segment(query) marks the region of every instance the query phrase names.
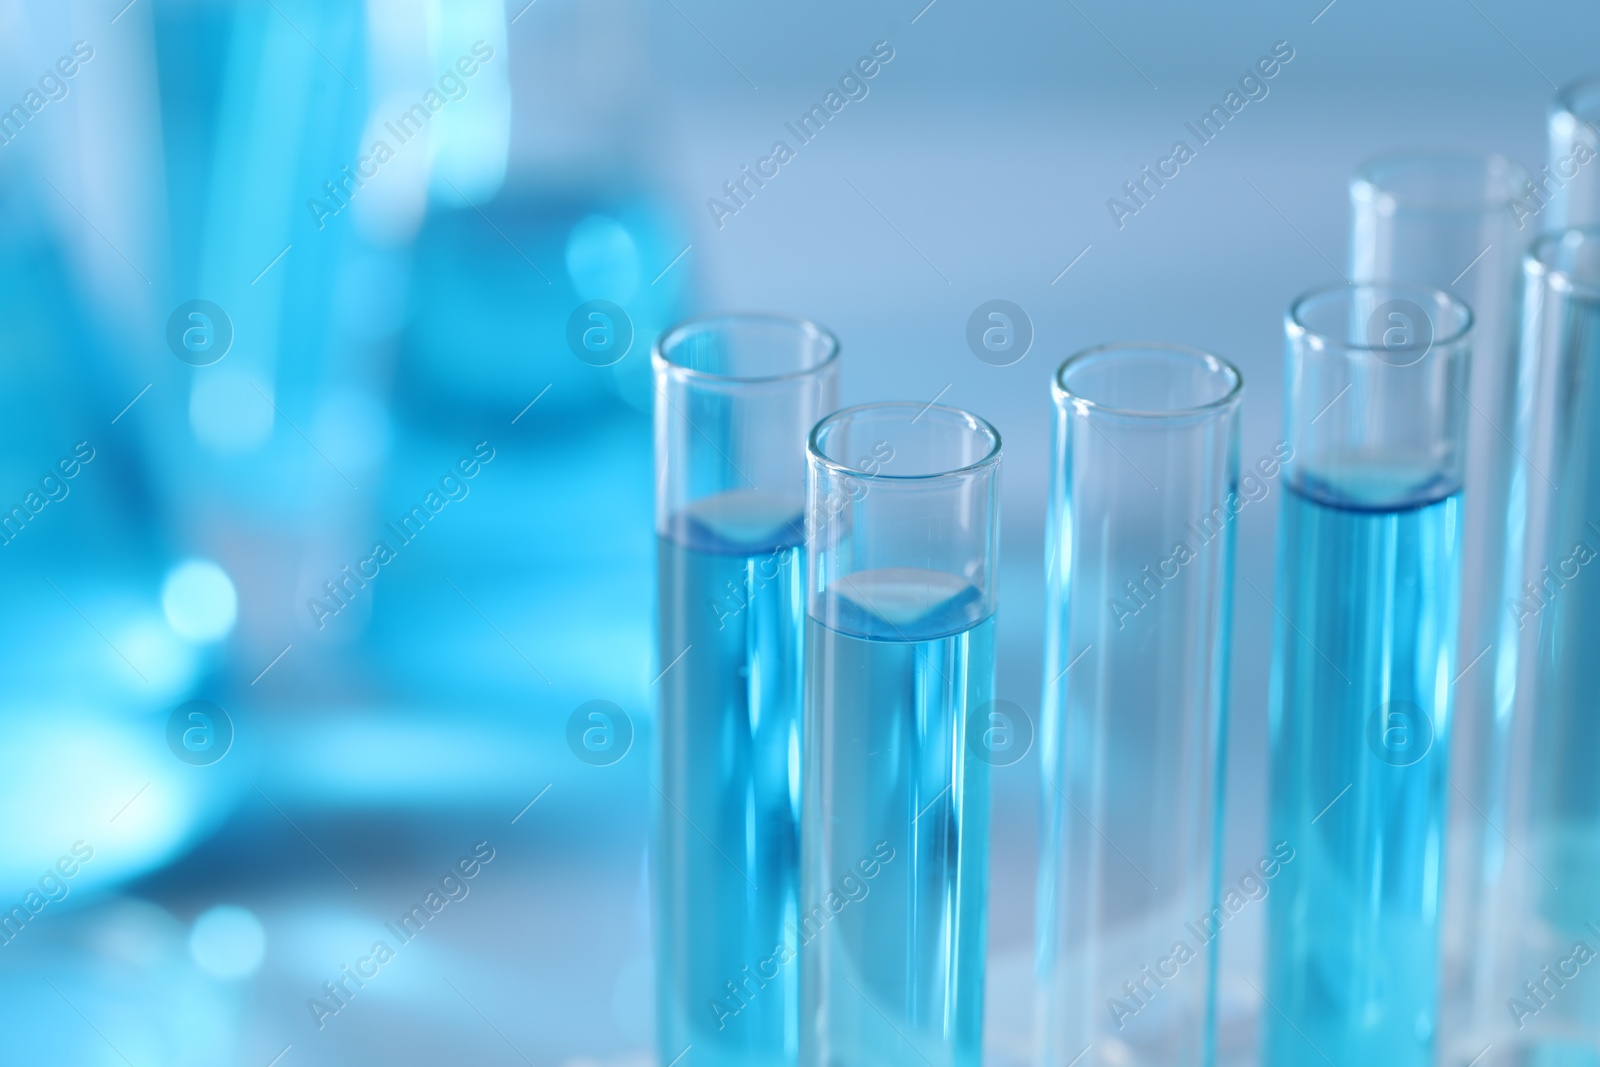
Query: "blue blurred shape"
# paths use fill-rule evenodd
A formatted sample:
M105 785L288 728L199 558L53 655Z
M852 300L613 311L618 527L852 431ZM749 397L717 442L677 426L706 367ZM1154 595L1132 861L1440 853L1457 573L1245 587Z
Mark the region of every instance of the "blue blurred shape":
M259 969L265 956L266 934L262 923L250 910L234 905L216 905L197 918L191 930L188 943L191 956L203 972L226 981L249 977Z
M193 641L212 642L227 637L237 621L238 599L233 583L222 567L210 560L190 559L179 564L168 573L162 589L162 606L167 621L179 634Z
M641 281L639 249L627 227L616 219L600 214L592 214L580 219L568 235L565 252L565 263L569 279L577 295L584 300L601 298L620 302L630 300L638 290Z

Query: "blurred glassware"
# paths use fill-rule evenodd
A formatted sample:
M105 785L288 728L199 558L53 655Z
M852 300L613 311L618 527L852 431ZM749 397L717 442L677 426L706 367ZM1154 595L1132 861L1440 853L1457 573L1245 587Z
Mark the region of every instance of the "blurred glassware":
M1352 211L1351 278L1358 282L1416 282L1454 292L1471 308L1474 317L1463 507L1462 587L1450 759L1452 781L1441 936L1441 1027L1449 1033L1467 1026L1474 1011L1478 934L1492 918L1484 911L1487 889L1499 877L1501 848L1493 821L1504 805L1503 730L1510 690L1496 684L1497 665L1509 661L1510 650L1497 651L1504 609L1501 594L1507 573L1516 568L1505 552L1512 472L1520 462L1512 443L1518 361L1513 303L1521 255L1536 230L1524 220L1522 200L1529 178L1523 168L1496 154L1412 150L1378 157L1360 166L1349 182Z
M1524 258L1520 309L1521 371L1517 385L1516 445L1524 459L1513 480L1510 548L1515 565L1502 592L1501 642L1516 652L1501 686L1515 689L1504 734L1506 777L1503 807L1485 813L1503 832L1495 858L1503 871L1484 910L1496 920L1478 939L1478 967L1483 977L1471 1030L1459 1035L1450 1061L1465 1062L1486 1044L1516 1038L1543 1050L1536 1062L1591 1063L1600 1038L1600 984L1575 980L1578 966L1600 954L1600 783L1592 765L1600 738L1600 720L1593 712L1593 665L1600 654L1600 587L1585 571L1600 554L1600 465L1600 389L1600 226L1546 233Z
M1550 104L1548 124L1549 160L1535 181L1529 182L1521 213L1539 222L1532 232L1545 232L1600 223L1600 131L1595 124L1600 120L1600 75L1574 81L1561 88Z
M468 675L502 694L528 684L527 664L459 626L460 653L441 669L438 631L411 622L461 611L498 642L476 608L515 635L561 613L583 619L603 587L640 588L650 563L579 524L554 522L527 501L569 498L620 534L648 513L648 338L679 313L694 265L654 192L648 141L592 130L636 154L533 171L510 152L513 76L506 10L498 0L323 5L296 0L245 9L203 0L131 5L78 49L72 9L31 0L0 15L20 30L0 45L25 70L74 55L70 106L45 109L0 151L4 311L11 342L61 356L4 368L0 464L18 498L81 439L95 457L5 550L27 565L0 578L15 603L40 605L46 626L13 626L12 649L41 666L19 678L17 721L40 715L72 725L15 750L112 813L147 782L153 783L119 828L149 803L162 820L134 851L86 868L84 885L119 882L171 862L225 821L256 769L266 792L307 808L422 803L398 785L421 765L479 805L526 787L508 775L477 776L470 762L439 766L435 729L401 730L364 704L399 700L409 718L458 695ZM463 450L516 435L533 460L494 469L500 485L430 529L429 548L370 587L347 577L393 518L416 505ZM165 717L192 696L227 707L243 735L220 766L197 771L164 750ZM564 342L574 307L597 296L625 302L639 341L611 368L586 366ZM299 727L361 733L386 762L358 776L276 758ZM101 721L100 738L122 738L148 770L137 782L72 757L77 738ZM56 806L36 825L38 854L17 852L17 879L82 833L75 806ZM223 580L175 600L162 589L184 559L208 560ZM555 700L589 693L610 666L580 648ZM641 491L619 497L573 471L627 468L632 456ZM584 29L584 52L634 31L616 10ZM517 45L557 52L576 43L546 26ZM468 607L438 572L446 558L466 565L450 572L473 600ZM616 628L645 657L645 603L635 628ZM623 694L637 708L649 681L642 668ZM264 700L279 710L256 733L250 711ZM22 772L0 791L19 800L33 776ZM506 699L492 713L520 721L524 712ZM339 608L337 619L308 609L315 600ZM218 630L232 600L237 621ZM532 542L503 535L520 524ZM376 140L394 154L377 165Z

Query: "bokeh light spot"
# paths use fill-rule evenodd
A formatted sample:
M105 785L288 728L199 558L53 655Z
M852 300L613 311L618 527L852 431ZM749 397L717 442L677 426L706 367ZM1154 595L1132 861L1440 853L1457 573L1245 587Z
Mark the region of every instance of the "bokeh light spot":
M219 979L232 980L248 977L260 968L265 954L265 930L254 914L245 908L233 905L218 905L201 914L195 922L189 937L189 949L194 962L206 973Z
M220 640L231 632L237 620L238 600L234 585L225 571L213 561L196 559L183 562L169 572L162 590L162 604L167 621L177 633L191 640L205 642Z
M189 415L191 426L198 440L218 452L237 453L254 451L266 443L272 434L274 415L272 404L257 391L248 375L224 362L195 378L190 397Z
M594 214L581 219L573 228L568 237L565 254L566 269L575 291L585 300L602 299L625 302L637 292L640 280L640 254L634 238L620 222L607 216Z

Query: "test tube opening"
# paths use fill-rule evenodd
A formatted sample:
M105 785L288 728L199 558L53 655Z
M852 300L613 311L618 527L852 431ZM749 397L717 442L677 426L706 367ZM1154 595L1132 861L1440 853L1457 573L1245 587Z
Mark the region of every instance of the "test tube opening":
M1358 168L1351 182L1351 197L1357 207L1368 206L1385 216L1404 211L1438 214L1470 214L1509 210L1512 200L1525 194L1529 178L1525 169L1500 154L1439 150L1391 153L1372 158Z
M1557 121L1564 120L1568 133L1580 126L1591 126L1600 120L1600 75L1577 80L1567 84L1557 93L1552 106L1553 118Z
M886 402L848 408L821 420L812 433L808 448L813 472L807 540L813 551L812 614L830 626L872 636L932 635L962 629L994 613L995 546L998 535L997 477L1002 453L999 431L980 417L956 408L913 402Z
M657 532L683 544L732 554L800 543L803 531L805 445L810 428L834 405L840 345L831 333L811 322L776 315L731 314L690 320L669 329L655 345Z
M1472 326L1473 316L1466 304L1442 290L1406 284L1364 284L1349 286L1334 286L1313 291L1298 298L1290 308L1290 331L1302 335L1307 345L1318 350L1342 350L1351 354L1368 353L1386 365L1405 366L1418 361L1436 347L1451 345L1463 338ZM1388 313L1410 313L1414 318L1402 323L1390 318Z
M1423 504L1458 492L1464 479L1469 346L1474 317L1464 302L1440 289L1400 284L1358 284L1329 287L1306 294L1291 306L1285 325L1291 348L1289 403L1286 412L1288 439L1295 444L1295 457L1289 464L1289 485L1298 491L1331 504L1363 509Z
M1530 247L1528 270L1535 275L1545 275L1551 285L1587 297L1600 296L1600 226L1587 226L1544 234ZM1600 95L1600 83L1595 90Z
M854 477L898 480L938 478L998 463L1002 444L997 430L983 419L956 408L910 402L887 402L848 408L824 418L812 431L808 449L817 462ZM881 441L894 451L894 463L868 471L861 468L860 457Z
M1209 413L1218 408L1237 404L1243 389L1243 377L1234 366L1212 354L1185 346L1150 344L1111 344L1088 349L1067 359L1058 370L1054 384L1058 399L1083 413L1136 418L1181 418Z
M817 373L838 356L839 344L833 335L810 321L768 314L729 314L689 320L674 327L661 337L653 355L660 368L670 375L748 383L773 382Z
M1529 214L1537 214L1548 204L1550 213L1539 218L1539 229L1548 232L1571 226L1583 226L1600 222L1600 179L1595 172L1594 161L1600 150L1600 77L1592 76L1566 84L1552 100L1547 122L1548 156L1546 164L1528 188Z

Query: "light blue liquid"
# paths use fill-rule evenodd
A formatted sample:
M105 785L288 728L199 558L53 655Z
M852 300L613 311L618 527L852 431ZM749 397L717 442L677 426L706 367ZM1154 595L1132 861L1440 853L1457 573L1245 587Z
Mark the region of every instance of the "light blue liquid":
M990 767L973 756L967 738L969 715L992 699L994 622L978 589L958 578L922 570L886 569L856 573L830 587L808 625L803 885L798 936L803 988L801 1062L806 1067L976 1067L981 1058Z
M1272 778L1271 841L1285 841L1296 851L1270 891L1266 1000L1261 1012L1265 1038L1263 1064L1288 1065L1330 1062L1336 1067L1432 1067L1437 1024L1439 911L1448 784L1448 744L1460 575L1460 496L1445 485L1419 491L1412 507L1364 507L1362 486L1316 484L1286 494L1280 538L1274 701L1271 714Z
M667 1065L692 1045L682 1064L710 1067L775 1067L792 1064L797 1050L798 975L787 931L795 919L798 853L798 756L804 559L800 503L751 492L729 493L697 502L675 517L659 543L659 721L658 845L655 860L659 1062Z

